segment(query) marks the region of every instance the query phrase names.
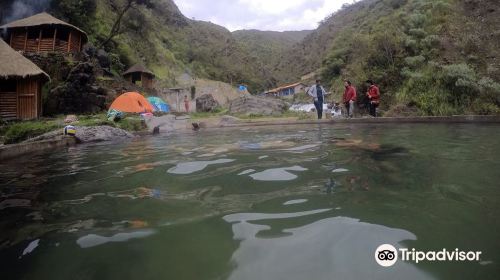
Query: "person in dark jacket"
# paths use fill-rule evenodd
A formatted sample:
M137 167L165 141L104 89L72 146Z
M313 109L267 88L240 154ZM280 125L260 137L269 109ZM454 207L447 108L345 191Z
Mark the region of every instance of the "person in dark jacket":
M323 109L324 97L326 93L325 89L321 86L321 82L320 80L316 80L316 84L312 86L311 86L307 92L311 97L313 97L315 107L318 115L318 119L322 119Z
M343 97L343 101L347 111L347 117L353 117L355 104L357 96L356 90L352 85L352 84L349 80L345 80L344 83L345 89Z
M374 83L371 79L366 81L368 88L368 90L366 94L369 100L369 111L371 116L376 117L376 110L380 103L380 93L379 89Z

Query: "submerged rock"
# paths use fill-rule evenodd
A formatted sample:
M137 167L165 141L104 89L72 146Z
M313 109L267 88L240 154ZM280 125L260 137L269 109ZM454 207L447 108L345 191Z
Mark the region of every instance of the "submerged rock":
M227 115L223 115L220 120L219 125L223 125L221 126L228 124L235 124L241 121L239 118Z
M180 130L184 130L188 129L191 125L188 125L187 119L176 118L175 115L165 115L158 117L154 116L152 117L146 118L145 122L147 126L149 131L154 132L155 128L157 128L159 133L170 132Z

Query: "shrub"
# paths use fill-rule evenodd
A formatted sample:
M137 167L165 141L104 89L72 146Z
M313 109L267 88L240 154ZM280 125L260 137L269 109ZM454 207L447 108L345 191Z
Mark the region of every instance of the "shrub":
M464 105L472 100L478 94L479 90L475 71L466 64L462 63L463 64L455 64L442 67L443 72L440 78L446 90L448 90L451 94L451 101L458 105Z
M407 3L407 0L386 0L387 3L394 9L398 9L403 6Z
M440 42L440 37L436 35L427 35L422 41L423 45L428 48L433 48L439 46Z
M409 17L408 24L409 22L410 27L415 28L419 28L423 26L426 20L426 19L425 15L419 13L415 13Z
M344 62L342 59L338 58L330 58L325 61L325 66L322 71L322 77L335 77L340 75L343 65L344 67Z
M420 28L413 28L408 31L408 33L413 36L411 37L418 38L422 38L426 37L426 31Z
M416 67L420 65L425 62L425 57L424 57L420 55L418 56L411 57L407 57L405 58L405 62L408 66L412 67Z

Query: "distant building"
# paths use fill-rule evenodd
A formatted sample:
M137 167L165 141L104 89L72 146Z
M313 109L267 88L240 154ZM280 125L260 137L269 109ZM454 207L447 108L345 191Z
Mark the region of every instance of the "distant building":
M16 51L22 51L32 53L48 52L71 53L81 52L84 44L88 41L86 33L80 29L70 24L60 20L46 13L41 13L30 17L22 19L0 26L0 29L6 30L5 37L6 42Z
M151 89L153 88L154 79L155 77L154 73L149 70L144 66L140 64L136 64L123 73L123 77L127 80L132 83L144 87L142 88Z
M264 93L264 95L269 96L293 96L293 95L298 93L305 92L307 85L304 84L299 82L300 83L297 83L286 85L273 89L269 90Z
M0 39L0 117L2 120L27 119L34 119L40 117L42 113L42 101L41 90L43 83L49 80L49 76L37 66L18 52L14 50L6 43Z

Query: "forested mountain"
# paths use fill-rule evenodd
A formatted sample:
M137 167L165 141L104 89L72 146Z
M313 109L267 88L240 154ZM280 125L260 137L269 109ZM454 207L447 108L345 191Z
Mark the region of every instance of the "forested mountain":
M472 113L486 114L499 113L500 97L500 48L500 4L495 0L366 0L347 6L323 21L317 30L306 37L304 41L289 50L279 69L287 69L276 74L279 80L293 80L303 74L317 70L326 82L338 96L342 90L342 79L348 78L359 87L358 91L364 92L364 80L372 79L381 85L384 108L415 107L420 113L432 115L442 115Z
M119 73L132 64L142 62L157 74L161 81L160 86L177 86L176 78L183 74L223 81L235 84L246 83L253 94L278 84L297 81L304 74L316 72L338 97L342 90L342 79L351 79L360 92L364 92L363 80L372 79L380 85L383 96L383 110L410 107L423 114L438 115L470 113L489 114L500 112L500 64L499 60L500 30L500 6L497 0L364 0L348 5L322 21L315 31L281 32L269 32L250 30L231 32L220 26L207 22L192 20L183 15L172 0L40 0L5 0L0 3L0 22L21 17L24 10L33 13L44 10L87 31L92 43L110 53L114 72ZM32 10L15 8L20 3L25 3ZM130 9L123 9L130 3Z

